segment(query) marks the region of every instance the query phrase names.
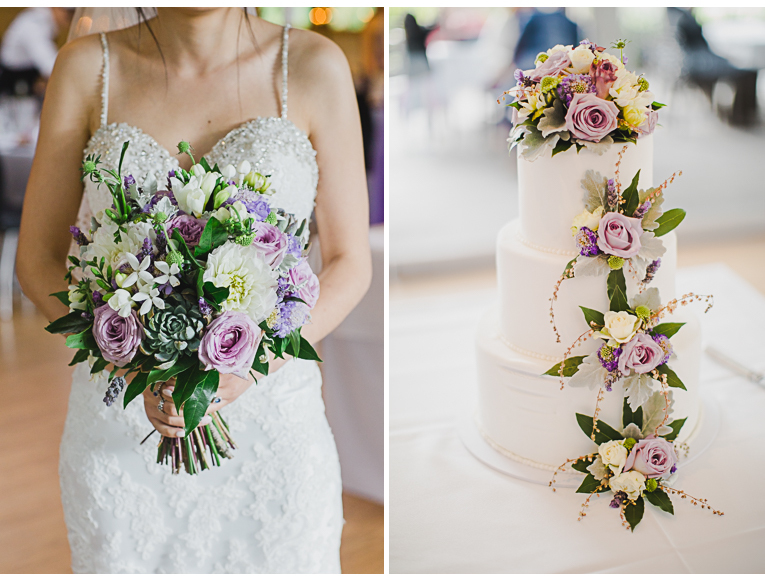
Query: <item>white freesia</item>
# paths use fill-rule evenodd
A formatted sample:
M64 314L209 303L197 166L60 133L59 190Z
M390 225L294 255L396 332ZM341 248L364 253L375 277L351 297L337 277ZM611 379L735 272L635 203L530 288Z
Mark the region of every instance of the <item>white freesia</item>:
M108 304L113 310L118 312L121 317L125 318L129 316L131 309L135 304L129 292L124 289L119 289L114 292L113 296L109 299Z
M160 285L170 283L172 287L179 286L180 282L176 275L179 274L180 270L178 265L174 263L170 265L163 261L157 261L153 264L163 274L155 278L154 277L154 282Z
M86 310L87 300L84 292L81 291L78 285L68 285L68 297L70 304L70 312L73 312L75 310Z
M105 258L107 264L111 265L115 270L128 261L127 254L135 255L141 251L145 239L149 238L152 243L156 241L156 233L150 222L142 222L127 224L127 232L122 232L120 242L114 242L114 236L118 227L106 218L93 235L93 242L88 245L82 256L87 260Z
M624 445L624 440L616 440L602 443L598 449L598 454L604 465L608 466L613 472L616 477L620 474L627 460L628 452Z
M175 177L170 177L170 184L179 208L186 213L193 213L189 204L188 196L192 196L192 203L204 194L199 186L199 181L197 177L191 176L188 183L184 184ZM203 202L202 207L205 207Z
M599 222L603 214L604 206L600 206L591 213L585 210L574 218L572 225L572 235L575 236L582 227L586 227L593 231L597 231L599 226Z
M219 208L222 203L226 202L230 198L232 198L237 195L238 191L238 187L234 185L230 185L225 188L219 191L216 195L214 201L214 208Z
M209 256L203 278L204 282L212 282L216 287L229 289L229 296L221 305L222 311L237 311L246 313L259 325L273 310L277 302L276 288L277 284L277 276L265 260L262 253L254 246L243 247L232 242L227 242L213 251Z
M240 219L243 220L249 216L246 207L242 201L235 201L232 205L219 208L212 216L222 223L234 216L238 214ZM237 212L232 211L232 207Z
M204 175L200 182L199 188L204 192L205 196L205 201L209 198L211 194L215 187L216 183L222 175L215 172L211 172Z
M621 344L626 343L632 339L640 325L640 320L635 316L623 311L616 312L608 311L604 316L605 327L596 335L606 339L611 339Z
M205 175L206 171L202 165L200 164L196 164L191 167L189 171L192 175L198 177L196 178L200 178Z
M575 74L581 74L588 73L591 65L595 57L594 53L585 45L579 45L574 49L569 51L568 55L571 60L572 65L568 70Z
M232 179L237 173L237 172L236 168L231 164L227 164L221 171L222 175L228 180Z
M631 470L609 479L610 489L615 492L625 492L629 500L635 501L645 489L645 476L635 470Z
M202 215L207 201L207 197L202 189L196 189L188 193L186 200L187 212L198 218Z
M154 306L161 310L165 308L164 300L159 296L161 291L157 288L152 288L154 284L147 284L142 287L142 289L132 297L134 301L142 303L139 313L141 315L146 315L151 309Z
M249 161L245 160L244 160L239 164L238 169L238 173L241 174L248 174L251 170L251 165Z

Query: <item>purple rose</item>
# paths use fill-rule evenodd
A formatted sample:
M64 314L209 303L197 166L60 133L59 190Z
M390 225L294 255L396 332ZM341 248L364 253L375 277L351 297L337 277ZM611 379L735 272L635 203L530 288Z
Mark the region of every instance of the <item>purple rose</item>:
M632 469L636 470L648 478L659 479L669 476L678 460L673 444L665 439L651 435L639 441L631 450L624 467L625 472Z
M553 54L543 63L534 69L523 73L530 79L537 84L545 76L556 76L572 65L571 60L568 54L568 50L563 50Z
M177 214L167 222L167 231L171 236L173 229L178 229L182 237L188 246L197 246L208 219L199 219L191 215L183 214Z
M266 262L273 268L277 268L281 263L287 251L288 246L288 242L285 234L276 227L265 222L259 222L255 224L255 238L251 244L264 253Z
M637 128L637 132L642 136L649 135L654 132L658 120L659 112L652 109L650 109L647 114L646 120Z
M319 297L320 287L318 278L313 272L307 260L303 259L295 266L289 270L289 277L291 284L297 287L296 295L301 299L312 309L315 305Z
M111 363L120 367L130 362L134 356L144 336L143 328L135 312L131 310L130 315L123 318L107 304L94 310L93 336L104 358Z
M590 73L595 85L597 97L604 99L609 95L609 91L616 79L616 67L609 59L601 58L596 65L594 60L590 68Z
M638 333L627 343L621 346L622 351L618 361L618 368L622 375L627 376L630 374L630 369L634 370L637 374L642 374L650 372L660 365L664 359L665 353L661 346L654 341L650 336L644 333Z
M640 238L643 232L640 218L628 217L616 212L607 212L600 220L598 230L598 246L604 253L621 257L626 259L637 255L641 248Z
M617 118L620 110L613 102L602 99L593 93L574 93L566 117L566 129L576 138L588 141L598 142L616 128L618 123Z
M251 367L262 336L261 331L248 315L240 312L228 311L215 319L211 322L202 338L199 346L198 355L206 370L214 369L221 373L230 373L246 379L248 372Z

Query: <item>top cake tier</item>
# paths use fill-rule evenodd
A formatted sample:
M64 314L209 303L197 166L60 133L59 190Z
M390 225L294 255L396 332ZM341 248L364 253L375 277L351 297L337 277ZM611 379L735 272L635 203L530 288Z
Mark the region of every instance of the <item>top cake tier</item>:
M572 220L583 211L583 191L581 183L587 170L593 170L610 179L614 178L619 152L626 146L620 166L620 181L623 189L629 185L636 172L640 169L639 188L646 189L653 186L653 135L639 138L637 144L627 143L617 143L610 145L605 153L599 155L584 147L578 154L574 147L554 156L544 155L531 162L518 155L518 166L521 237L528 245L550 252L576 252L576 245L571 232Z

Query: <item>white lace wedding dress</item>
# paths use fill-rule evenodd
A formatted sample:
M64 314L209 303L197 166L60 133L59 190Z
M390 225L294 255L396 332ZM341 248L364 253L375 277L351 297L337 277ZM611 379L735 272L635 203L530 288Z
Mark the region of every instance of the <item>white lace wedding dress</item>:
M320 371L315 363L295 359L251 388L222 410L238 446L234 458L197 475L171 474L168 466L156 465L157 433L141 446L140 442L152 429L139 398L123 410L122 399L108 409L102 400L107 386L105 380L91 381L86 363L76 366L60 453L60 478L63 506L75 573L193 573L340 572L339 553L342 519L340 468L335 443L324 414ZM237 165L246 158L262 173L272 173L276 192L273 204L306 219L311 216L318 177L314 150L306 135L287 119L287 49L289 32L285 27L282 56L284 74L281 118L256 118L231 131L205 157L212 163ZM151 170L160 185L166 182L168 171L178 166L176 159L145 132L123 123L108 123L108 43L102 34L104 57L102 122L84 152L101 154L104 168L116 168L123 141L131 141L122 170L133 175L140 185ZM78 223L86 229L92 213L111 206L109 192L88 182Z

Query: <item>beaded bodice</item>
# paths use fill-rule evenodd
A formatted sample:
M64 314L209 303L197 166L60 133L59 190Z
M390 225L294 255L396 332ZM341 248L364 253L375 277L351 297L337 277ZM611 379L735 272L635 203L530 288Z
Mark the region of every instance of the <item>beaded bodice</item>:
M228 164L238 165L246 159L254 169L265 175L270 175L274 193L272 205L294 214L299 219L309 219L313 210L318 180L318 169L315 150L306 134L287 119L287 65L289 26L285 26L282 52L282 74L281 117L259 117L246 122L235 128L220 140L205 157L211 165L218 164L221 168ZM104 58L101 125L94 133L84 151L84 155L95 154L101 156L102 168L117 168L123 143L130 142L123 164L123 175L131 174L140 186L151 171L161 188L167 181L167 172L178 167L178 160L144 130L126 123L107 123L108 112L109 60L106 36L101 34ZM86 181L83 199L77 221L80 228L87 231L91 216L111 206L111 196L105 187L97 188L95 184Z

